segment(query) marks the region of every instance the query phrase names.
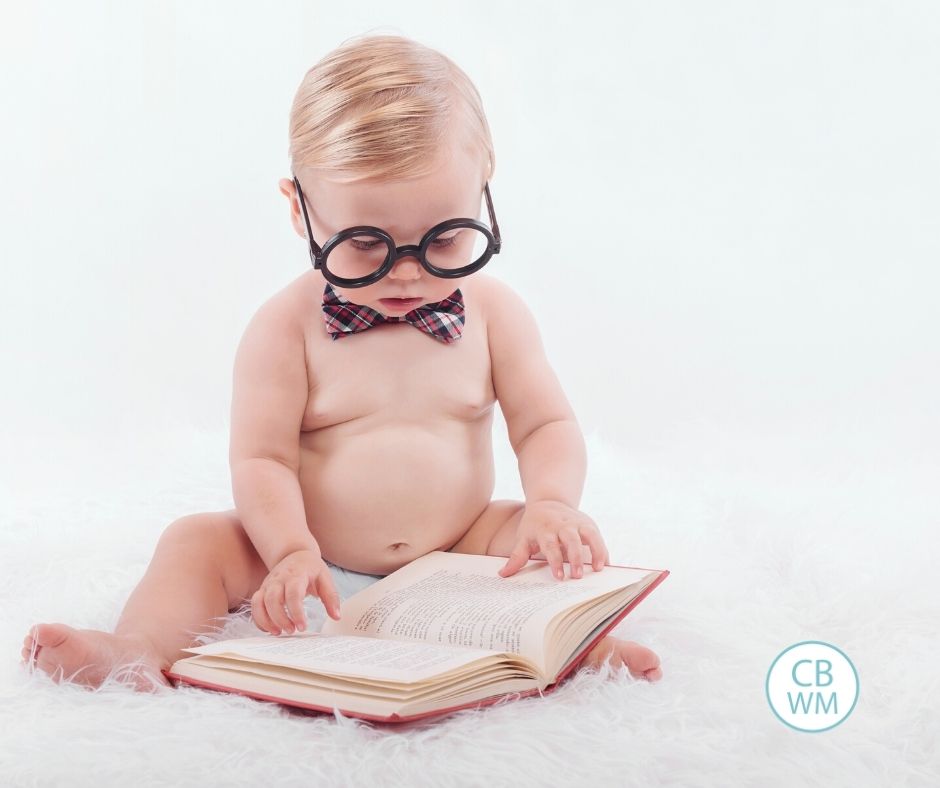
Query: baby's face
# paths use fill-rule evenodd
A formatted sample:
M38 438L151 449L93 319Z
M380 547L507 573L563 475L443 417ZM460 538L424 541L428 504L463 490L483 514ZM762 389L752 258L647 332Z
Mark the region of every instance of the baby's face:
M358 225L369 225L381 228L391 235L396 245L419 244L424 234L433 226L449 219L464 218L480 219L483 194L484 178L481 162L464 150L456 150L441 158L441 163L431 174L410 180L346 184L329 181L300 169L296 174L307 203L307 209L314 240L322 247L329 238L341 230ZM355 303L365 305L383 314L392 314L378 299L404 295L421 298L421 305L443 300L460 286L461 278L446 279L430 275L413 256L399 259L384 278L365 287L353 288L334 287L337 293ZM294 185L290 179L281 179L280 190L290 199L292 224L299 235L306 238L305 226Z

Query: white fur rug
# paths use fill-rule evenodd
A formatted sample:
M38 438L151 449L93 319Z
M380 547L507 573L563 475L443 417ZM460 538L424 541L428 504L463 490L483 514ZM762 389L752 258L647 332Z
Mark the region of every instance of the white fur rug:
M0 783L6 786L321 785L816 786L940 785L939 594L935 586L940 511L936 495L937 465L882 466L876 461L810 466L778 460L770 447L741 447L719 435L707 453L693 446L644 457L631 456L590 434L588 481L581 507L603 528L613 562L670 569L672 575L614 631L649 645L661 655L665 678L653 685L628 676L581 673L553 695L462 714L437 722L387 728L331 715L307 716L251 699L182 688L147 697L114 682L94 692L26 672L19 662L20 643L30 624L44 620L110 630L145 568L163 526L185 513L230 507L224 434L166 434L63 444L61 435L17 443L8 435L1 466L2 668ZM787 646L807 638L831 642L850 655L859 673L861 693L853 714L835 729L814 735L790 730L773 715L764 696L764 679L774 657ZM516 468L506 443L498 447L497 497L521 497ZM258 633L248 621L231 619L220 637Z

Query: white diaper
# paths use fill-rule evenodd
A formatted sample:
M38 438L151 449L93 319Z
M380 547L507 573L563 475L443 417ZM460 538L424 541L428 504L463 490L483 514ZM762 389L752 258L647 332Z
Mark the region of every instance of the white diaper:
M336 589L342 601L386 576L355 572L338 566L324 559L331 571Z
M356 593L383 578L385 575L374 575L356 572L339 567L323 559L330 569L334 585L340 597L341 603ZM308 622L307 632L319 632L327 617L324 606L317 597L309 595L304 598L304 606Z

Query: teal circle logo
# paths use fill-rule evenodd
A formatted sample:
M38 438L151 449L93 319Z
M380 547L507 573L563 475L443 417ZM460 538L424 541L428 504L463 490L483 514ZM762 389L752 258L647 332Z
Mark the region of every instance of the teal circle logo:
M836 727L854 710L859 694L859 679L854 665L847 655L837 647L822 641L803 641L788 647L775 658L768 671L765 688L768 703L778 719L789 727L804 732L821 732Z

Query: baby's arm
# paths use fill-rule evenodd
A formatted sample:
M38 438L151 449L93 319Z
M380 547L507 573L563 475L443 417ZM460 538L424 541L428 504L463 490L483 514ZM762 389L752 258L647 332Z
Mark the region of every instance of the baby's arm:
M585 480L587 460L585 442L573 410L554 371L548 362L535 318L521 297L506 284L495 279L490 281L487 324L494 388L506 421L510 443L517 457L526 502L523 515L515 527L515 546L509 554L509 561L498 573L506 578L526 565L536 544L560 580L564 575L563 564L566 555L570 565L571 577L581 577L584 556L583 545L589 545L594 571L600 571L607 560L607 550L596 523L578 508Z
M535 318L525 301L508 284L490 278L487 322L494 389L507 425L508 437L517 459L527 506L544 501L556 501L577 510L585 481L587 460L585 443L573 409L548 359Z
M263 304L250 321L238 347L234 366L229 460L233 495L238 513L246 532L269 570L289 554L298 550L312 550L319 556L319 546L308 528L298 474L300 458L300 428L308 393L308 385L302 328L283 291Z

